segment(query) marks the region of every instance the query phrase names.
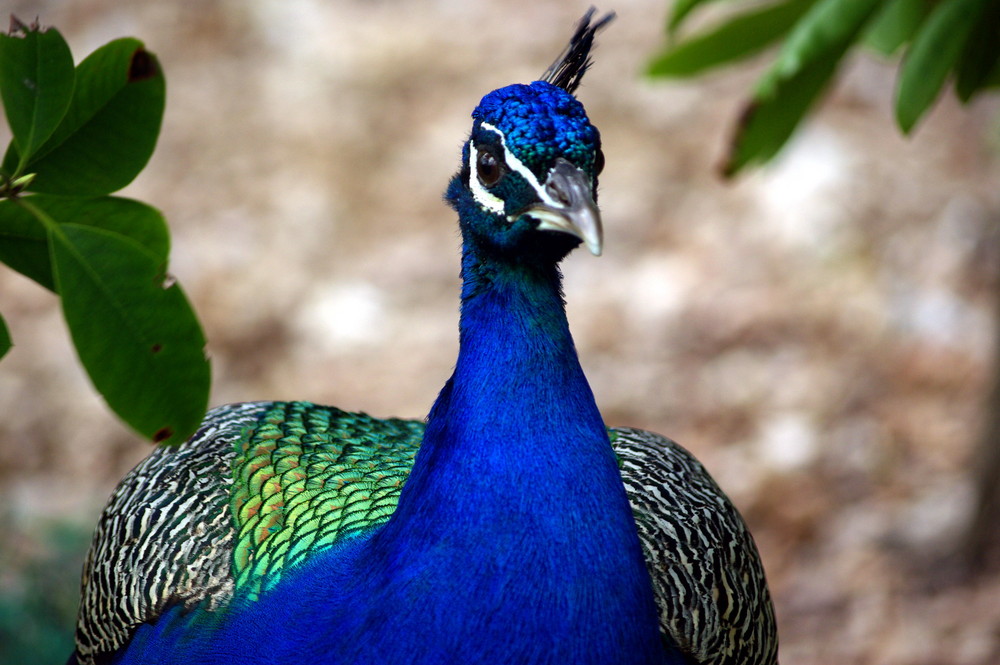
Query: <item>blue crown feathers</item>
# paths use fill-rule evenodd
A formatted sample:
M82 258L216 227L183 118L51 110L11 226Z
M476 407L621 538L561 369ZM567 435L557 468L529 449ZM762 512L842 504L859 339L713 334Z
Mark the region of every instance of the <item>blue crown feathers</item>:
M515 83L486 94L472 114L478 125L485 123L499 130L504 137L506 146L523 163L537 173L545 172L559 155L585 169L592 170L593 156L600 144L599 131L590 123L582 104L574 97L563 89L545 81L535 81L529 85Z

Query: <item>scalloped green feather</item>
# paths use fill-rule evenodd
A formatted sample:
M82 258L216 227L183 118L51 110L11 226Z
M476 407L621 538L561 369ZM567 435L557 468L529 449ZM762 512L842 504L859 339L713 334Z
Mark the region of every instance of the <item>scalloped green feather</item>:
M376 418L304 402L275 403L256 425L237 441L233 466L234 483L230 505L238 537L233 552L233 574L237 588L253 597L274 585L284 572L310 555L386 522L395 509L403 483L408 476L423 434L423 422Z

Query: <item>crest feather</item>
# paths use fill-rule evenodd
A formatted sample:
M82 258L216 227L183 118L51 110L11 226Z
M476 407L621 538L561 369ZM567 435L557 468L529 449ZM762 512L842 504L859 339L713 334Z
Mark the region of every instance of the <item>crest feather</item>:
M592 24L591 20L596 12L595 8L591 7L580 20L574 33L568 45L541 77L541 80L548 82L561 88L572 94L578 87L583 76L592 63L590 53L593 47L596 33L616 17L614 12L609 12Z

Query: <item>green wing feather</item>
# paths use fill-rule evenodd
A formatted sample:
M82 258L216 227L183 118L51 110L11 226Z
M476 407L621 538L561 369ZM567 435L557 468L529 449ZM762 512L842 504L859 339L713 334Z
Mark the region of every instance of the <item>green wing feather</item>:
M300 563L311 554L384 523L395 509L402 485L410 472L424 429L423 422L373 418L369 416L305 402L282 402L273 404L261 417L256 425L235 443L230 509L235 521L236 539L233 550L233 574L237 590L254 595L268 589L280 579L282 571Z

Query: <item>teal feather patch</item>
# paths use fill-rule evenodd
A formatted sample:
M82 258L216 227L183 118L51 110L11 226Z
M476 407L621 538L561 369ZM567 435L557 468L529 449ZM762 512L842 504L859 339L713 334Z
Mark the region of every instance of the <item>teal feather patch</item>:
M282 571L300 563L311 554L386 522L395 509L402 486L409 474L425 428L423 422L377 418L305 402L277 402L236 442L230 508L235 521L236 541L233 551L233 574L237 590L255 597L279 581Z

